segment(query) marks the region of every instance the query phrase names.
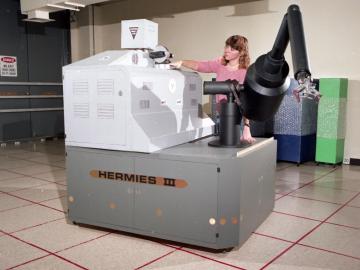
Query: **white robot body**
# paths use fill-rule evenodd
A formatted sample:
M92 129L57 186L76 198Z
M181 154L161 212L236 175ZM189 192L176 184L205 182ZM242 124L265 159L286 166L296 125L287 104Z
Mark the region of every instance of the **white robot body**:
M213 121L202 112L202 81L198 73L156 68L155 64L146 51L138 50L124 50L120 51L107 51L64 67L63 74L66 145L103 149L142 152L152 152L191 141L212 134Z

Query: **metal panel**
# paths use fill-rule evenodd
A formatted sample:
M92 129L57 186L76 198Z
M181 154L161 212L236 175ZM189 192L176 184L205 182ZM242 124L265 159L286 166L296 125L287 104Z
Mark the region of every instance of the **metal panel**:
M125 226L131 226L132 221L134 184L125 182L106 180L92 177L89 173L93 170L97 170L117 172L133 173L133 164L132 157L125 157L113 152L104 153L85 151L78 148L67 148L67 172L68 186L69 208L69 218L73 220L80 218L91 220L101 223Z
M276 142L271 138L262 141L259 148L247 151L240 151L239 157L220 161L219 166L220 170L219 174L218 197L218 201L219 209L218 209L220 224L218 233L219 233L218 247L227 247L233 245L242 245L271 212L274 205L274 186L276 158ZM245 154L240 153L245 152Z
M31 138L31 128L30 113L26 112L21 113L0 113L0 141L4 141L15 140L23 138ZM10 109L14 109L29 108L29 101L25 99L0 99L0 110ZM24 86L14 86L8 87L0 85L0 96L7 96L26 95L28 92L28 87Z
M251 234L267 217L271 212L273 210L275 193L274 192L276 164L276 140L269 139L260 149L259 151L252 151L251 153L242 155L239 163L241 174L240 212L240 228L239 243L241 244L246 241Z
M139 174L174 178L178 178L186 181L189 184L183 188L178 188L169 186L165 186L142 184L137 185L135 193L134 220L134 227L143 230L185 238L205 242L212 243L216 243L216 232L217 228L216 224L210 225L209 219L217 220L217 189L218 183L217 170L217 166L213 164L174 161L168 160L141 158L135 159L135 173Z
M24 138L31 138L31 133L30 114L26 112L22 112L20 113L4 113L0 114L0 141L7 141L18 140Z
M102 148L102 145L109 145L115 147L126 145L128 140L126 131L130 128L127 111L128 106L126 97L122 93L119 95L118 91L123 91L127 88L126 81L126 77L122 71L109 71L105 72L102 70L83 70L77 72L64 74L64 95L66 127L66 144L93 144L97 148Z
M51 15L56 21L44 24L34 23L28 23L27 27L28 39L28 47L29 55L28 59L29 69L29 81L54 82L62 82L62 67L70 62L69 39L69 31L70 27L69 12L57 12Z
M49 111L45 112L32 112L31 114L32 136L36 137L39 136L62 136L64 133L64 116L63 111ZM43 98L36 98L30 100L30 108L56 108L63 107L63 102L62 98L53 98L49 99ZM30 86L31 95L47 96L56 95L62 95L62 86Z

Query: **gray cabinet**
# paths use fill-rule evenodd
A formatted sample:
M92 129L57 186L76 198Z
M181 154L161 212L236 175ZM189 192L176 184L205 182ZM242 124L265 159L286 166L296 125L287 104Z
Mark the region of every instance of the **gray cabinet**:
M276 153L276 142L272 139L260 139L253 145L246 148L221 148L209 147L208 142L214 138L206 138L196 142L184 144L151 153L141 153L93 149L83 147L67 146L67 164L69 207L69 219L74 222L99 226L164 239L218 249L238 246L245 242L272 211L274 204L274 188Z

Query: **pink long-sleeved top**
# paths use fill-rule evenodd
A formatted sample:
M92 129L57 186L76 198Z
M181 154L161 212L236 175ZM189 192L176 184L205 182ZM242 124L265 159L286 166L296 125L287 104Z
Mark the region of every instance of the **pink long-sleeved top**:
M242 84L244 81L246 73L246 69L229 70L225 65L221 64L221 58L217 58L219 59L208 61L202 61L198 62L198 66L197 71L205 73L216 73L216 81L236 80L240 82ZM226 101L226 96L224 95L216 95L216 102L218 103Z

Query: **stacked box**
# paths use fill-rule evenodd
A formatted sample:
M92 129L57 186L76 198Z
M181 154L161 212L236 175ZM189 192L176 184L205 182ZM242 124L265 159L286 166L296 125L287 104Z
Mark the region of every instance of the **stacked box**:
M298 86L298 82L294 79L291 79L291 84L275 116L274 123L274 138L277 139L277 159L279 160L300 163L313 160L315 159L316 133L317 121L317 113L318 105L314 100L303 98L299 104L293 94L293 90Z
M320 80L320 91L322 95L319 105L317 130L316 149L316 161L319 162L334 164L342 162L344 153L345 126L346 108L347 96L348 80L345 78L324 78Z

